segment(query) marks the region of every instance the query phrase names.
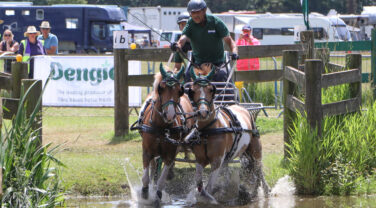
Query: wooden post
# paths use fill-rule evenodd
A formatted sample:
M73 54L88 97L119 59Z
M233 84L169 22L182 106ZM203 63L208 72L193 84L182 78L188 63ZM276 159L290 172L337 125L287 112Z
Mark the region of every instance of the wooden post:
M125 57L126 51L127 49L114 49L115 77L114 86L115 92L115 136L123 136L128 134L129 124L129 100L128 95L129 97L128 90L129 90L128 85L128 61Z
M24 79L22 81L23 87L24 85L25 93L36 81L36 83L30 90L28 95L27 95L25 100L27 104L26 107L26 116L29 118L33 111L37 108L37 114L34 121L33 128L34 130L38 130L39 131L40 145L42 144L42 99L39 106L37 106L39 98L42 96L42 80Z
M2 177L3 179L2 170L2 166L0 166L0 199L2 199L3 192L2 187Z
M0 131L1 133L2 126L3 114L2 99L0 96Z
M326 73L327 68L329 61L330 53L329 48L316 48L314 49L315 53L315 56L313 56L317 59L323 60L322 61L324 65L323 69L323 73Z
M307 113L307 119L312 129L318 128L318 135L321 136L321 126L323 116L322 103L321 82L323 63L319 60L314 60L306 60L305 64L306 84L306 92L305 109Z
M289 132L292 127L293 121L296 117L296 113L295 112L290 110L287 106L287 99L288 95L293 95L296 90L296 86L292 83L286 79L283 79L283 94L284 116L284 143L285 141L284 154L285 158L289 157L288 155L287 148L286 144L290 144L291 137L290 132ZM291 66L295 68L298 68L298 58L299 54L298 51L283 51L283 69L284 71L286 66Z
M372 42L371 59L371 79L372 79L371 83L373 90L373 98L376 99L376 29L373 29L371 33Z
M361 76L362 70L361 71L362 66L362 58L361 54L347 54L346 57L346 69L358 69L360 70L359 72ZM350 94L351 98L357 98L359 102L360 106L361 104L362 96L361 83L361 79L359 82L351 83L350 84Z
M12 62L11 66L12 78L12 98L18 98L20 97L21 87L21 80L23 79L27 79L28 77L27 69L28 70L27 65L28 67L27 63L21 62Z
M304 54L306 54L305 58L307 59L311 59L314 58L314 35L313 31L303 31L300 33L300 37L304 52Z
M3 115L2 108L2 99L0 96L0 134L1 136L2 126ZM2 177L3 179L2 170L2 164L0 167L0 201L2 198L3 193L2 186Z

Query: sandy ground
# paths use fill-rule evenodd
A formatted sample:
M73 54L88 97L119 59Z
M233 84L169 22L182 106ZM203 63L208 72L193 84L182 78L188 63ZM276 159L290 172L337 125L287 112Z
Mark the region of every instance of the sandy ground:
M269 133L271 134L261 135L261 140L263 148L263 152L266 153L282 153L283 151L283 134L281 133Z

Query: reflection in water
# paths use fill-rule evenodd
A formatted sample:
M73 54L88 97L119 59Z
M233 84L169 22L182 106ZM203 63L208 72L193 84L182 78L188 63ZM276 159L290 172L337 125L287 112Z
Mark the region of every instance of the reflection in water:
M371 208L376 206L376 196L372 195L373 196L360 196L338 197L309 197L293 196L290 198L274 196L267 199L260 199L257 201L248 205L242 206L231 206L231 208L286 208L284 207L290 208L294 207L301 208L313 208L311 207L326 208L338 207L345 208L358 208L367 207ZM109 199L107 198L73 199L67 199L67 208L74 208L78 207L83 208L145 208L149 206L135 205L131 200L127 200L124 198L113 198ZM168 208L181 208L196 207L200 208L221 207L227 207L215 205L209 206L205 204L199 204L192 206L187 206L187 202L183 199L171 200L171 204L166 204L161 207Z
M297 207L301 208L324 207L342 207L346 208L359 207L375 207L376 201L376 196L361 196L339 197L304 197L294 195L295 187L288 176L281 177L272 189L269 197L265 197L261 188L258 192L259 194L256 200L244 206L237 206L211 205L200 203L196 203L197 197L192 175L184 179L180 178L177 187L165 187L168 193L164 192L162 200L162 207L169 208L198 207L207 208L214 207L251 208L292 208ZM128 160L125 160L124 169L131 191L131 196L127 196L115 198L72 198L67 200L67 207L98 208L147 208L152 207L152 200L141 200L140 193L141 186L140 171L135 169ZM155 199L155 190L150 185L149 195L151 199ZM137 173L131 176L128 173ZM230 187L224 187L224 189L228 189Z

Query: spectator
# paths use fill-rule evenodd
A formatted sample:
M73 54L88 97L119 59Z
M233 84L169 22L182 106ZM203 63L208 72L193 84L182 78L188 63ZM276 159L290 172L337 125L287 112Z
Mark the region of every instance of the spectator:
M18 51L19 47L19 43L13 39L14 37L14 36L11 30L7 29L6 29L3 34L3 38L1 42L0 43L0 55L6 52L10 52L15 53ZM5 59L4 62L4 66L5 72L10 73L11 73L11 60L9 59Z
M236 42L232 39L226 26L218 17L210 14L206 14L207 8L206 2L203 0L190 0L188 3L187 9L191 17L187 23L178 42L172 46L173 50L177 48L181 49L189 39L192 47L192 53L195 64L200 65L204 63L211 63L220 68L214 75L213 80L221 82L227 80L228 74L226 66L224 64L225 60L224 49L224 42L228 45L232 53L230 57L234 60L238 59ZM190 82L190 74L188 69L185 75L185 81Z
M26 39L21 41L20 48L19 46L18 54L24 55L23 56L22 62L26 62L30 60L30 62L28 66L28 70L29 78L33 79L34 71L34 61L35 60L30 57L37 55L46 55L46 52L43 46L43 40L37 40L37 36L40 35L40 32L36 30L36 26L28 26L27 30L24 34L24 36L28 38Z
M177 23L179 27L180 31L184 31L183 30L187 23L189 19L189 15L187 14L181 14L177 19ZM175 64L174 67L174 71L176 71L180 70L181 66L183 62L184 61L182 55L178 53L180 52L175 52L174 59ZM182 50L182 52L186 54L188 52L186 51L192 50L191 46L189 41L187 41L183 47Z
M47 55L54 55L58 53L58 40L57 36L51 33L50 32L51 28L49 22L47 21L43 21L40 26L40 29L42 33L43 34L38 36L38 40L44 40L44 47L46 51Z
M257 45L260 45L260 42L256 38L252 36L252 29L249 25L245 25L242 29L242 33L237 41L237 46ZM237 61L237 70L241 71L250 70L259 70L260 67L259 60L258 58L254 58L250 59L241 59Z
M147 35L143 35L142 49L143 48L145 48L149 46L149 42L147 38L148 38Z

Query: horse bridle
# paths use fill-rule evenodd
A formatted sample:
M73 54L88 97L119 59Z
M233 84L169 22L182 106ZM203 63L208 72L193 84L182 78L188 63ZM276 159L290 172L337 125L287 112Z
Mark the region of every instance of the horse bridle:
M209 116L212 112L210 110L211 105L213 104L214 98L210 101L204 97L200 97L197 101L194 101L192 97L193 106L197 107L202 104L206 105L208 107L209 111ZM194 81L192 86L196 84L197 84L202 87L205 87L210 85L213 86L213 87L215 91L215 86L207 79L206 78L202 78L200 77Z
M161 109L156 109L156 110L161 117L166 121L166 117L165 110L163 110L169 106L169 105L173 105L175 111L174 120L176 116L177 115L182 115L182 108L180 104L180 96L179 98L177 102L176 102L172 99L171 99L164 103L162 103L162 98L161 98L159 90L158 91L159 102L161 103ZM167 77L161 81L166 83L167 87L172 88L175 84L179 84L180 88L182 88L182 87L180 83L176 78L171 76L172 77ZM176 107L178 107L180 111L181 112L176 112Z

